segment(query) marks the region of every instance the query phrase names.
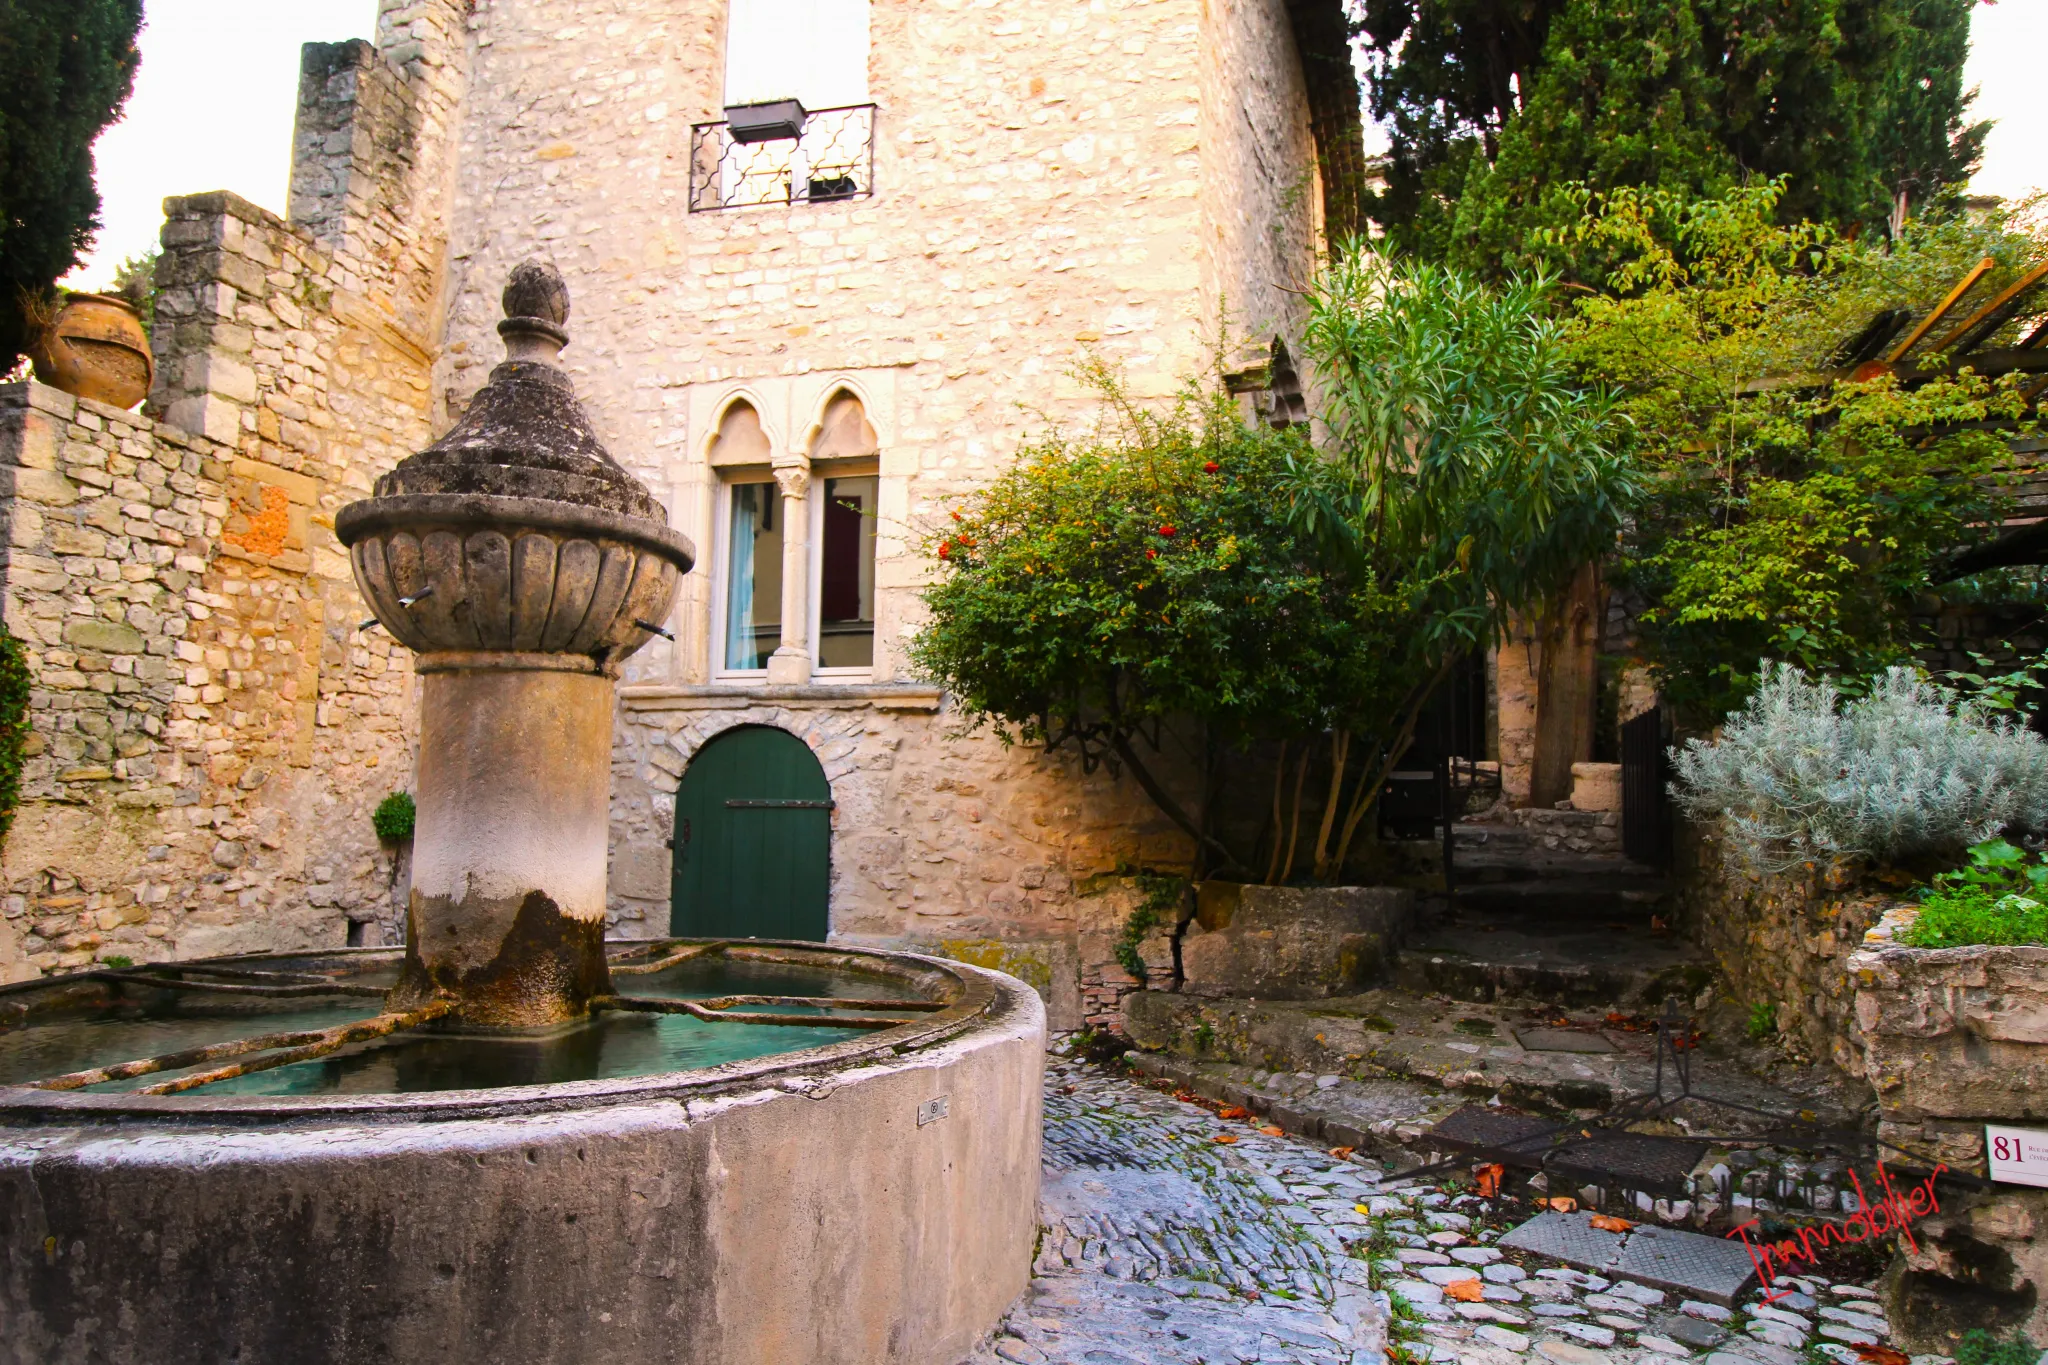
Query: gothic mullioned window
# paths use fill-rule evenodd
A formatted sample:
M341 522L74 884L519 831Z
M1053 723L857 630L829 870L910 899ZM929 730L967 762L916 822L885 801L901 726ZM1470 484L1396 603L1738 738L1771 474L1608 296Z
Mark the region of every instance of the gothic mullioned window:
M870 674L875 662L877 530L880 498L879 441L860 398L842 390L828 403L803 466L777 465L757 411L743 399L727 407L708 451L719 476L713 666L720 675L750 675L768 672L771 657L785 647L808 654L818 674L846 679Z

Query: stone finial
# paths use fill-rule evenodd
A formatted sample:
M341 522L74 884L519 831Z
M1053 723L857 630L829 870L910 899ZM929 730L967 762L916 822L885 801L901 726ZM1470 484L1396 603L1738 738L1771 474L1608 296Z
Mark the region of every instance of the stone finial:
M538 261L526 261L513 270L501 297L505 318L497 328L506 343L509 361L553 365L569 337L566 327L571 308L568 286L554 266Z

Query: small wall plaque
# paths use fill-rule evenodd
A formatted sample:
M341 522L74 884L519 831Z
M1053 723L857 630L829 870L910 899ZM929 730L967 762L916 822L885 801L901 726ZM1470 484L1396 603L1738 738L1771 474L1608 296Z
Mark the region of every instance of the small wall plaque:
M950 1096L941 1096L920 1105L916 1116L919 1128L948 1117Z
M1986 1145L1991 1177L1996 1182L2048 1188L2048 1131L1986 1125Z

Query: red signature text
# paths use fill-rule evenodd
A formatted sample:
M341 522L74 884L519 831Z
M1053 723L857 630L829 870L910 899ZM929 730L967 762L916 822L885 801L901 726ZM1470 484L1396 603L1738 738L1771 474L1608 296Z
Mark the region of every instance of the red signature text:
M1873 1203L1867 1196L1853 1169L1850 1173L1860 1207L1840 1224L1823 1224L1799 1229L1797 1237L1771 1242L1755 1241L1748 1234L1761 1223L1754 1218L1728 1234L1741 1239L1758 1272L1767 1304L1795 1291L1772 1289L1774 1277L1798 1264L1817 1265L1818 1253L1832 1244L1857 1244L1895 1233L1904 1238L1910 1251L1918 1252L1911 1228L1915 1222L1940 1210L1934 1182L1950 1168L1941 1163L1920 1184L1903 1191L1894 1185L1881 1160L1875 1170L1883 1198Z

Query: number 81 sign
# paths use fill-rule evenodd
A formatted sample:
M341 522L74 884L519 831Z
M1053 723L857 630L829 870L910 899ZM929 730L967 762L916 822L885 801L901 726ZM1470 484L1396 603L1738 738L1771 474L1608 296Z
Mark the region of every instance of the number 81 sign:
M1985 1132L1991 1179L1998 1182L2048 1188L2048 1132L1987 1125Z

